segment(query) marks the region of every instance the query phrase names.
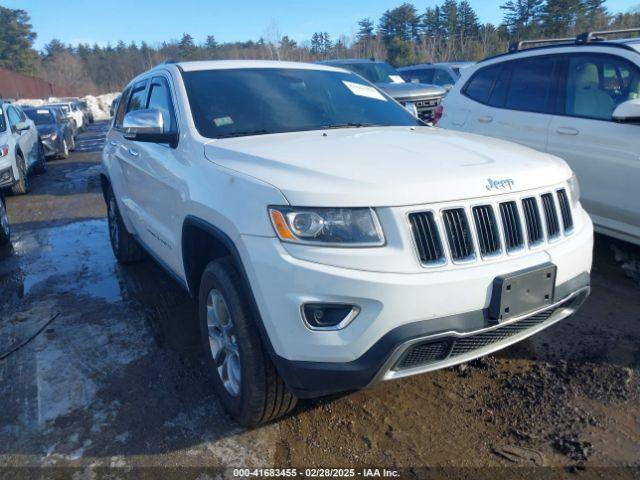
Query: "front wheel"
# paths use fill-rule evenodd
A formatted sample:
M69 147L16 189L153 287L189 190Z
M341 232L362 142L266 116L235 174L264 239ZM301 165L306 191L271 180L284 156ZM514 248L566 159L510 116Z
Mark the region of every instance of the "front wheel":
M199 320L201 336L206 359L213 385L222 404L236 421L245 426L255 426L283 416L295 407L297 399L289 390L277 372L263 345L256 326L257 320L249 307L241 279L232 259L225 257L214 261L208 264L201 278L199 298Z
M6 205L2 197L0 195L0 246L4 246L9 242L10 238L10 229Z
M22 195L28 193L29 187L29 183L26 163L23 157L19 154L17 154L16 161L18 168L19 173L19 177L17 181L11 188L12 194L17 195Z
M34 166L34 172L37 174L41 174L46 172L46 159L44 151L44 147L41 141L42 140L38 140L37 150L38 148L37 156L37 160Z
M63 138L63 147L62 152L59 156L59 158L66 159L69 157L69 148L66 139Z

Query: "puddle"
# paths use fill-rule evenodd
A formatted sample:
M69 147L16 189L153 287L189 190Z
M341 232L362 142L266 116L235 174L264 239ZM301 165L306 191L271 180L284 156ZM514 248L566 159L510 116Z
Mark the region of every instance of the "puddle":
M21 296L26 297L37 292L39 288L46 286L47 292L84 294L111 302L122 300L122 292L116 272L116 262L112 253L107 233L107 221L102 219L74 223L62 226L15 234L14 243L14 254L18 257L28 257L21 262L22 283Z

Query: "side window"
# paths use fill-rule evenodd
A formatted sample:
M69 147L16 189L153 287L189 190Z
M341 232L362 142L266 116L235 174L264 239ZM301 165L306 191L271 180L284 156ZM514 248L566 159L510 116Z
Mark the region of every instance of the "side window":
M441 86L446 85L452 85L456 82L447 71L441 69L437 69L433 77L433 84Z
M464 87L464 94L470 98L481 103L487 103L487 102L501 67L499 64L485 67L477 71Z
M115 117L114 128L121 128L124 118L126 107L127 101L129 96L130 88L127 88L121 95L120 99L118 103L117 111Z
M640 98L640 70L633 64L620 57L604 54L586 53L569 56L566 88L565 95L565 113L572 116L606 120L612 120L612 113L618 105L628 100Z
M512 69L511 68L511 61L503 63L498 75L487 103L491 106L500 108L504 107L509 87L510 78Z
M554 91L555 80L554 69L557 57L551 56L541 56L528 58L511 62L512 74L505 104L505 108L538 113L553 113Z
M148 81L144 80L134 85L129 98L126 113L133 111L139 110L145 108L146 100L146 90L147 82Z
M19 116L21 122L25 122L27 120L26 116L22 110L21 108L16 108L16 110Z
M12 128L16 126L16 124L20 122L20 117L16 109L11 106L7 108L7 112L9 123Z
M171 97L170 89L166 79L163 77L154 77L150 87L149 99L147 108L151 108L158 109L162 114L165 133L176 131L176 125L175 114Z

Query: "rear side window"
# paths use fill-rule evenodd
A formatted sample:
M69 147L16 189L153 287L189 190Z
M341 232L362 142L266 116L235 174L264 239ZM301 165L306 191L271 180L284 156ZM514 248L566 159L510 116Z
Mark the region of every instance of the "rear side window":
M554 74L556 59L549 56L528 58L511 62L511 78L505 104L505 108L516 110L540 113L553 113L553 97L556 78Z
M421 69L419 70L414 70L407 72L403 72L405 76L412 80L417 79L419 83L429 84L433 83L434 69Z
M464 94L470 98L481 103L487 103L493 87L501 67L499 64L485 67L476 72L466 85L464 88Z
M119 101L115 118L114 128L121 128L123 121L125 113L128 96L129 96L130 88L127 88L122 94Z

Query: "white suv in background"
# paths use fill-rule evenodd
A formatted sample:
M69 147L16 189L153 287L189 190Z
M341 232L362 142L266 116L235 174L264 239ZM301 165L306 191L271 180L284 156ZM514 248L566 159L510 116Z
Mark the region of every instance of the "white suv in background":
M444 128L481 134L517 142L564 158L575 172L582 188L582 202L593 219L596 231L640 245L640 200L637 193L640 183L640 39L603 41L602 37L613 31L579 35L575 42L563 43L524 49L527 45L545 43L541 41L523 42L510 48L510 53L487 59L464 71L462 80L456 84L443 103L444 115L438 125Z
M10 189L13 194L24 194L28 192L29 186L29 176L30 172L41 173L46 169L46 162L42 146L36 126L24 113L19 106L0 100L0 189Z
M255 426L292 410L297 397L311 397L358 388L461 363L510 345L572 314L588 295L593 241L592 223L581 207L571 170L562 160L514 144L428 127L360 76L331 66L259 61L220 61L163 64L137 77L124 90L104 147L102 185L108 209L109 232L115 257L124 264L142 259L149 253L198 301L198 320L213 384L225 408L241 423Z

